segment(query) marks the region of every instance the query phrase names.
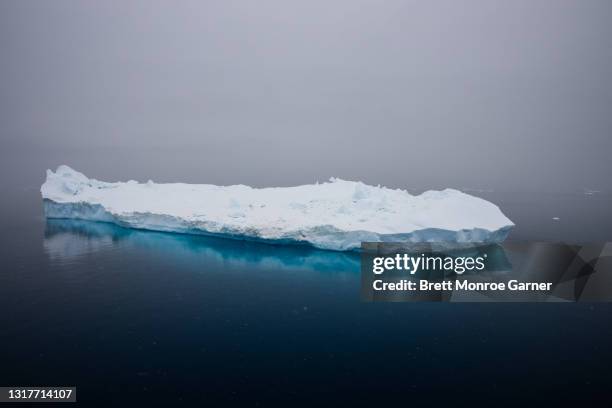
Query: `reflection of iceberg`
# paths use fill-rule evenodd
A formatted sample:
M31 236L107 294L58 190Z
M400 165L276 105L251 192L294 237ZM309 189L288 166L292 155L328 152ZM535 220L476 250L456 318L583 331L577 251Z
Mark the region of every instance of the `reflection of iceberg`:
M100 252L113 247L115 240L112 234L107 233L112 225L104 223L88 223L93 224L87 227L83 225L89 222L73 220L47 220L43 245L45 252L54 260L65 260L74 259L90 253Z
M130 245L147 249L147 253L181 253L185 251L191 254L205 258L213 258L225 262L230 262L243 267L251 267L255 266L267 268L302 269L326 271L359 272L360 259L357 254L349 252L329 252L305 246L272 246L255 242L228 240L211 237L137 230L119 227L112 224L75 220L48 219L46 224L44 244L44 249L52 259L67 261L99 251L111 250L117 245Z
M277 243L302 243L325 249L342 250L358 249L362 241L379 242L472 242L487 243L504 241L513 224L493 203L454 190L429 191L415 197L405 191L369 186L362 183L333 179L327 183L294 187L257 189L242 185L222 187L212 185L166 184L128 182L108 183L90 179L66 166L60 166L55 173L49 170L41 190L44 201L45 214L49 218L65 218L112 222L121 226L143 229L220 236Z

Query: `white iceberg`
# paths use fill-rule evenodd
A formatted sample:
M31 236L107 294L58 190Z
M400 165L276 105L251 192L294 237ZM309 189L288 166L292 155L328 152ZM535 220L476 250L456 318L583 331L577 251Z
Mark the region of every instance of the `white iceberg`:
M400 242L495 243L503 241L514 224L492 203L456 190L430 191L414 196L403 190L369 186L362 183L332 178L326 183L283 188L254 188L243 185L224 186L176 183L158 184L153 182L141 183L134 181L109 183L91 179L63 164L54 172L47 169L47 178L41 189L46 217L109 222L125 227L162 231L223 236L240 239L265 241L276 243L309 244L318 248L334 250L352 250L360 247L361 242Z

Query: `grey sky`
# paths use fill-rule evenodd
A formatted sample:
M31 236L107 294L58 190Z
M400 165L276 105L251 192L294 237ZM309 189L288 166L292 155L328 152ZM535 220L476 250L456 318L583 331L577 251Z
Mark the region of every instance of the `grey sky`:
M222 183L295 184L336 176L399 187L469 187L535 190L609 189L612 166L612 1L353 1L99 1L0 1L0 6L0 136L5 149L22 152L37 172L64 162L98 178L149 178Z

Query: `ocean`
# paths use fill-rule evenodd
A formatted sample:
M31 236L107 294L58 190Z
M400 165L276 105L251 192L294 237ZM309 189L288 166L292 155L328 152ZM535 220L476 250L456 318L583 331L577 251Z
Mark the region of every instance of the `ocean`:
M209 405L236 403L261 407L272 401L290 404L326 401L337 403L398 400L448 404L460 398L504 402L524 399L549 405L557 401L587 402L596 398L609 398L612 329L610 304L471 304L449 303L363 303L360 299L360 262L358 254L323 251L307 247L281 246L216 238L124 229L108 224L43 218L39 187L43 180L43 167L39 180L16 171L8 174L2 204L0 242L3 263L0 274L0 386L76 386L79 402L101 405L153 405L166 404ZM612 197L606 192L542 193L501 193L493 191L468 192L496 202L517 225L509 239L584 242L612 240Z

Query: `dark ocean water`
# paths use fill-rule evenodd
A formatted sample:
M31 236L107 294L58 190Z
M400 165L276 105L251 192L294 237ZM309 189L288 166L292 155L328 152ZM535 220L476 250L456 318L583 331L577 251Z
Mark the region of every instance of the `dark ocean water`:
M79 402L110 406L126 403L145 406L161 404L212 405L235 403L264 407L268 402L307 403L322 401L373 403L394 399L405 402L456 403L468 399L498 403L520 400L545 404L611 399L609 366L612 362L612 306L608 304L509 304L361 303L360 298L359 257L349 254L184 235L128 230L106 224L44 219L37 184L12 185L3 199L1 243L3 261L0 276L0 385L77 385ZM499 204L517 226L510 239L583 242L612 240L612 198L606 194L511 194L473 192Z

